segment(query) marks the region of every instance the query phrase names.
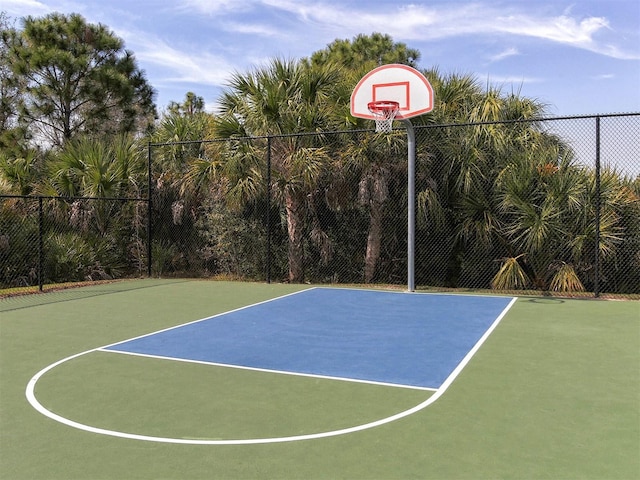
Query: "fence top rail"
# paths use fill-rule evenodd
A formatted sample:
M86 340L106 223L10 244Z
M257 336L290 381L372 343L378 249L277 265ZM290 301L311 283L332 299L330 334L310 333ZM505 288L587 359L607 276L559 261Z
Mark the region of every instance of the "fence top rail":
M548 117L540 117L528 119L521 118L523 119L502 120L478 122L455 123L445 124L421 125L417 125L413 128L420 129L426 129L446 127L461 127L481 125L513 124L522 123L528 123L526 124L568 120L591 119L618 117L623 117L640 116L640 112L631 112L629 113L597 114L587 115L564 116Z
M414 129L433 129L445 127L462 127L480 125L513 124L520 123L536 123L567 120L588 119L620 117L640 116L640 112L624 112L620 113L598 114L591 114L568 116L540 117L528 119L499 120L495 121L458 123L419 125L414 125ZM232 140L243 141L278 138L285 138L309 136L329 135L348 134L370 132L375 132L374 128L368 129L361 129L295 133L237 137L191 140L168 142L148 142L148 148L155 147L200 144L207 144L232 141Z
M97 197L75 196L55 196L33 195L0 194L0 198L11 198L34 199L45 199L68 200L95 200L118 201L139 201L146 202L150 199L146 198L120 197Z
M346 134L365 132L372 132L376 130L372 129L364 129L342 130L330 131L304 132L284 134L279 134L252 136L244 136L221 138L183 141L165 142L150 142L147 146L152 147L183 145L207 143L207 144L234 141L265 140L276 138L285 138L311 136Z

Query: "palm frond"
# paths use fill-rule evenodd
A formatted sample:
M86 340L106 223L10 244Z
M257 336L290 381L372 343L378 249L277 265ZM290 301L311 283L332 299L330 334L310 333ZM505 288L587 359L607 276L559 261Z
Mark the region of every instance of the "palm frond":
M562 292L581 292L585 291L585 288L574 269L573 265L562 262L553 275L549 284L549 288L551 291Z
M437 230L443 229L447 221L447 214L444 206L436 190L430 187L418 193L416 201L417 205L417 217L418 225L421 227L429 226Z
M501 266L499 270L493 278L491 284L492 288L498 290L515 290L524 289L531 285L531 280L521 266L518 260L524 255L522 254L515 257L504 258Z

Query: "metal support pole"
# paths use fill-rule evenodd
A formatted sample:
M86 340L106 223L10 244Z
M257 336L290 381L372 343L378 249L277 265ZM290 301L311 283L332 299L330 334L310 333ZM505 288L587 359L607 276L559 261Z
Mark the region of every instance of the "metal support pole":
M408 118L402 121L406 125L408 144L408 188L407 192L408 202L408 223L407 246L407 287L409 292L415 292L415 154L416 150L415 145L415 134L413 126Z
M38 227L39 231L38 236L38 283L39 291L42 292L43 290L44 276L44 252L43 239L44 231L43 208L43 197L39 195L38 200Z
M267 197L266 201L267 219L267 237L266 260L266 282L271 284L271 150L272 138L270 135L267 139L267 151L266 166L267 170L266 175L266 189Z
M600 146L600 117L596 116L596 147L595 170L595 246L594 273L594 296L597 298L600 294L599 278L600 274L600 251L599 247L600 243L601 204L601 169Z
M148 143L148 185L147 212L148 216L147 223L147 257L148 261L147 270L147 276L151 278L152 272L152 190L153 186L152 177L152 158L151 143Z

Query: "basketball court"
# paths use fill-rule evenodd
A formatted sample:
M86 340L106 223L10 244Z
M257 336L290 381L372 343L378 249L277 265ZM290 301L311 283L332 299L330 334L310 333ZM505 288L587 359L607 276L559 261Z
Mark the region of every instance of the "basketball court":
M579 474L583 478L630 478L637 469L638 423L638 303L425 293L225 282L146 279L3 300L0 327L2 477L15 479L124 478L397 478L420 477L457 478L539 476L544 473L557 478Z
M41 370L29 383L26 394L30 402L40 413L69 426L97 433L147 441L204 444L233 444L290 441L350 433L396 420L428 406L442 394L464 367L515 301L509 297L440 295L331 288L312 288L281 297L68 357ZM127 355L130 366L135 369L140 357L210 366L276 374L426 391L425 400L411 408L380 419L339 429L276 437L216 439L220 432L211 430L211 439L156 437L140 432L111 430L82 423L54 412L38 400L36 392L37 384L44 377L75 366L66 363L86 362L85 354L105 358L104 353Z

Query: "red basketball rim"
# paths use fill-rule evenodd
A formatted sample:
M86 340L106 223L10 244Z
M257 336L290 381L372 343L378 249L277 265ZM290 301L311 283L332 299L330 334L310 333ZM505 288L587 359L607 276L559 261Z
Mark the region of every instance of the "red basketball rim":
M390 114L394 114L398 112L400 106L399 102L393 101L374 101L367 104L369 111L374 114L377 114L386 116Z

